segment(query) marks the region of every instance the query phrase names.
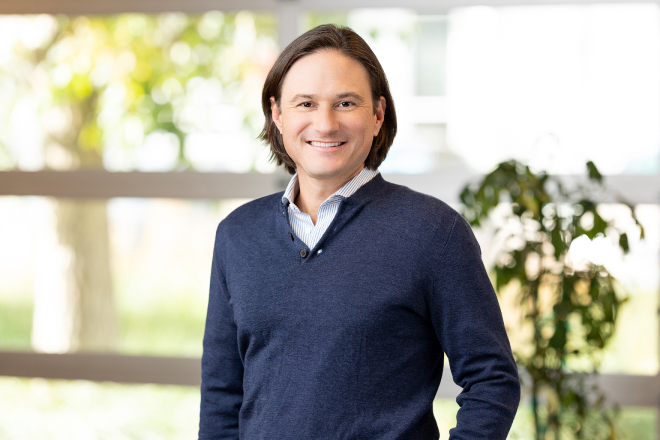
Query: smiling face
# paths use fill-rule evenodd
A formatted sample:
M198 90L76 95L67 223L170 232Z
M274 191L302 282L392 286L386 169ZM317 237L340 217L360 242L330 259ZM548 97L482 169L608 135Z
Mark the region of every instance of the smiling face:
M285 150L295 163L302 186L314 179L316 185L320 185L339 188L362 170L374 138L382 126L385 108L385 99L380 97L375 114L367 71L361 63L334 50L322 50L301 58L291 66L283 83L279 107L272 96L271 101L272 118L282 135Z

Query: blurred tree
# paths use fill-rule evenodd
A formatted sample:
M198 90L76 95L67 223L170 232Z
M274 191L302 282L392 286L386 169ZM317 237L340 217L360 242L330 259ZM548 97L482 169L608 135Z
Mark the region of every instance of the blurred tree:
M576 256L574 244L579 240L612 239L612 245L625 253L629 250L628 233L614 221L604 219L599 213L596 200L609 195L610 199L616 200L604 187L602 177L592 162L587 162L588 182L568 189L559 179L541 172L535 174L526 166L515 161L500 164L478 184L466 186L460 196L464 206L463 214L472 226L479 226L485 221L493 221L495 210L499 208L497 233L503 246L493 270L497 292L501 295L508 289L516 295L521 320L516 329L517 336L524 335L524 343L513 347L516 359L531 381L531 396L537 440L577 438L582 439L616 439L613 422L604 404L603 396L593 382L605 346L614 333L617 316L624 300L615 293L616 281L603 265ZM628 206L630 215L642 238L645 233L636 218L632 206Z
M12 50L20 62L18 71L0 71L0 75L12 77L12 81L39 99L44 135L44 157L46 167L56 169L103 168L108 145L135 151L142 148L148 134L161 133L159 150L175 147L173 165L182 170L192 167L183 149L186 135L199 129L198 114L187 99L197 84L212 83L227 102L240 108L244 125L255 137L261 127L260 104L260 86L275 56L275 24L272 16L247 13L224 14L216 11L195 17L174 13L155 16L132 14L104 17L41 16L23 21L41 35L40 42L20 37ZM58 240L66 265L57 281L35 288L35 308L33 343L35 349L47 351L93 350L114 350L117 338L117 320L112 295L106 202L102 200L76 200L56 199L55 204ZM120 167L129 170L141 164L125 159Z

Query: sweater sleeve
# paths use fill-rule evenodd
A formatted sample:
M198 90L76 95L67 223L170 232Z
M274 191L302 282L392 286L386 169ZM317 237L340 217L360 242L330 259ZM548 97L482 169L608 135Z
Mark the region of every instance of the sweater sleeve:
M444 245L439 244L440 252L434 260L433 276L432 319L436 333L449 361L453 379L463 390L456 400L460 408L457 414L457 426L450 431L450 440L506 439L520 401L520 384L516 366L505 329L497 298L481 259L480 249L469 225L460 215L456 213L453 225Z
M212 266L208 307L203 344L199 440L222 439L239 439L238 417L243 397L243 365L239 355L237 340L237 330L222 268L221 248L222 236L220 226L216 235Z

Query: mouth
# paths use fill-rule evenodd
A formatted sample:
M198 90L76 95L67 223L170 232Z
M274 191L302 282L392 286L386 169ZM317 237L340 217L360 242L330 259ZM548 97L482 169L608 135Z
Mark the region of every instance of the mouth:
M326 148L337 147L345 144L347 142L327 142L311 141L307 141L308 144L317 147Z

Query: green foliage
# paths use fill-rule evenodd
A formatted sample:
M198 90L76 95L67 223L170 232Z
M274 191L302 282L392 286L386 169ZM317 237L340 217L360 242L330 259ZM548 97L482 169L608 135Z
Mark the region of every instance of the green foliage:
M491 219L494 209L502 202L510 202L510 208L501 220L497 233L505 244L493 269L495 289L500 293L507 289L515 289L522 318L521 329L529 329L529 337L523 346L513 350L517 361L529 376L537 439L556 438L615 438L611 412L605 409L602 396L595 385L588 385L597 371L603 349L613 334L620 308L625 301L615 294L615 281L606 268L588 261L573 261L569 252L574 241L583 236L591 239L609 237L625 254L629 249L627 232L599 214L594 196L606 192L602 176L592 162L587 163L588 181L569 190L557 179L544 173L535 173L518 161L500 163L478 186L466 186L460 196L464 207L463 214L472 226L478 226ZM627 205L642 237L644 233L631 206Z
M156 15L126 14L110 16L51 17L53 29L36 48L26 46L19 40L14 47L14 55L31 66L23 78L14 78L24 89L41 97L43 110L58 108L71 115L66 134L52 132L49 141L61 145L75 157L81 166L99 166L102 150L109 134L123 133L127 147L136 147L148 133L158 131L174 133L179 141L181 167L188 166L183 150L185 136L196 128L185 113L186 97L192 83L212 79L218 82L225 104L241 106L245 127L256 135L263 124L259 96L249 98L253 105L246 104L244 83L254 84L256 90L265 76L273 60L276 23L271 15L246 12L226 13L213 11L197 16L174 13ZM13 76L16 72L6 71L0 65L0 75Z
M135 355L178 356L201 357L201 344L204 328L205 308L189 299L195 295L191 293L177 293L175 300L171 296L166 300L149 302L147 307L137 307L130 303L121 304L119 308L120 332L118 349L120 353ZM0 299L0 348L8 350L31 350L30 344L34 304L29 291L17 296Z
M22 350L29 349L30 343L32 323L33 305L32 299L28 292L24 292L23 295L0 298L0 346L6 350Z
M205 306L190 299L196 297L195 292L178 293L176 297L168 296L162 300L149 302L148 307L138 307L130 302L126 302L119 307L120 331L119 351L127 354L142 355L177 356L199 357L202 353L201 342L203 338L205 317Z
M143 384L125 384L105 382L48 380L38 378L26 379L3 376L0 380L0 393L4 396L0 401L0 439L23 440L67 440L81 438L111 440L143 440L148 439L171 440L196 438L199 422L199 387Z
M304 28L307 30L311 29L323 24L331 23L340 26L348 26L348 14L345 12L311 12L304 15Z

